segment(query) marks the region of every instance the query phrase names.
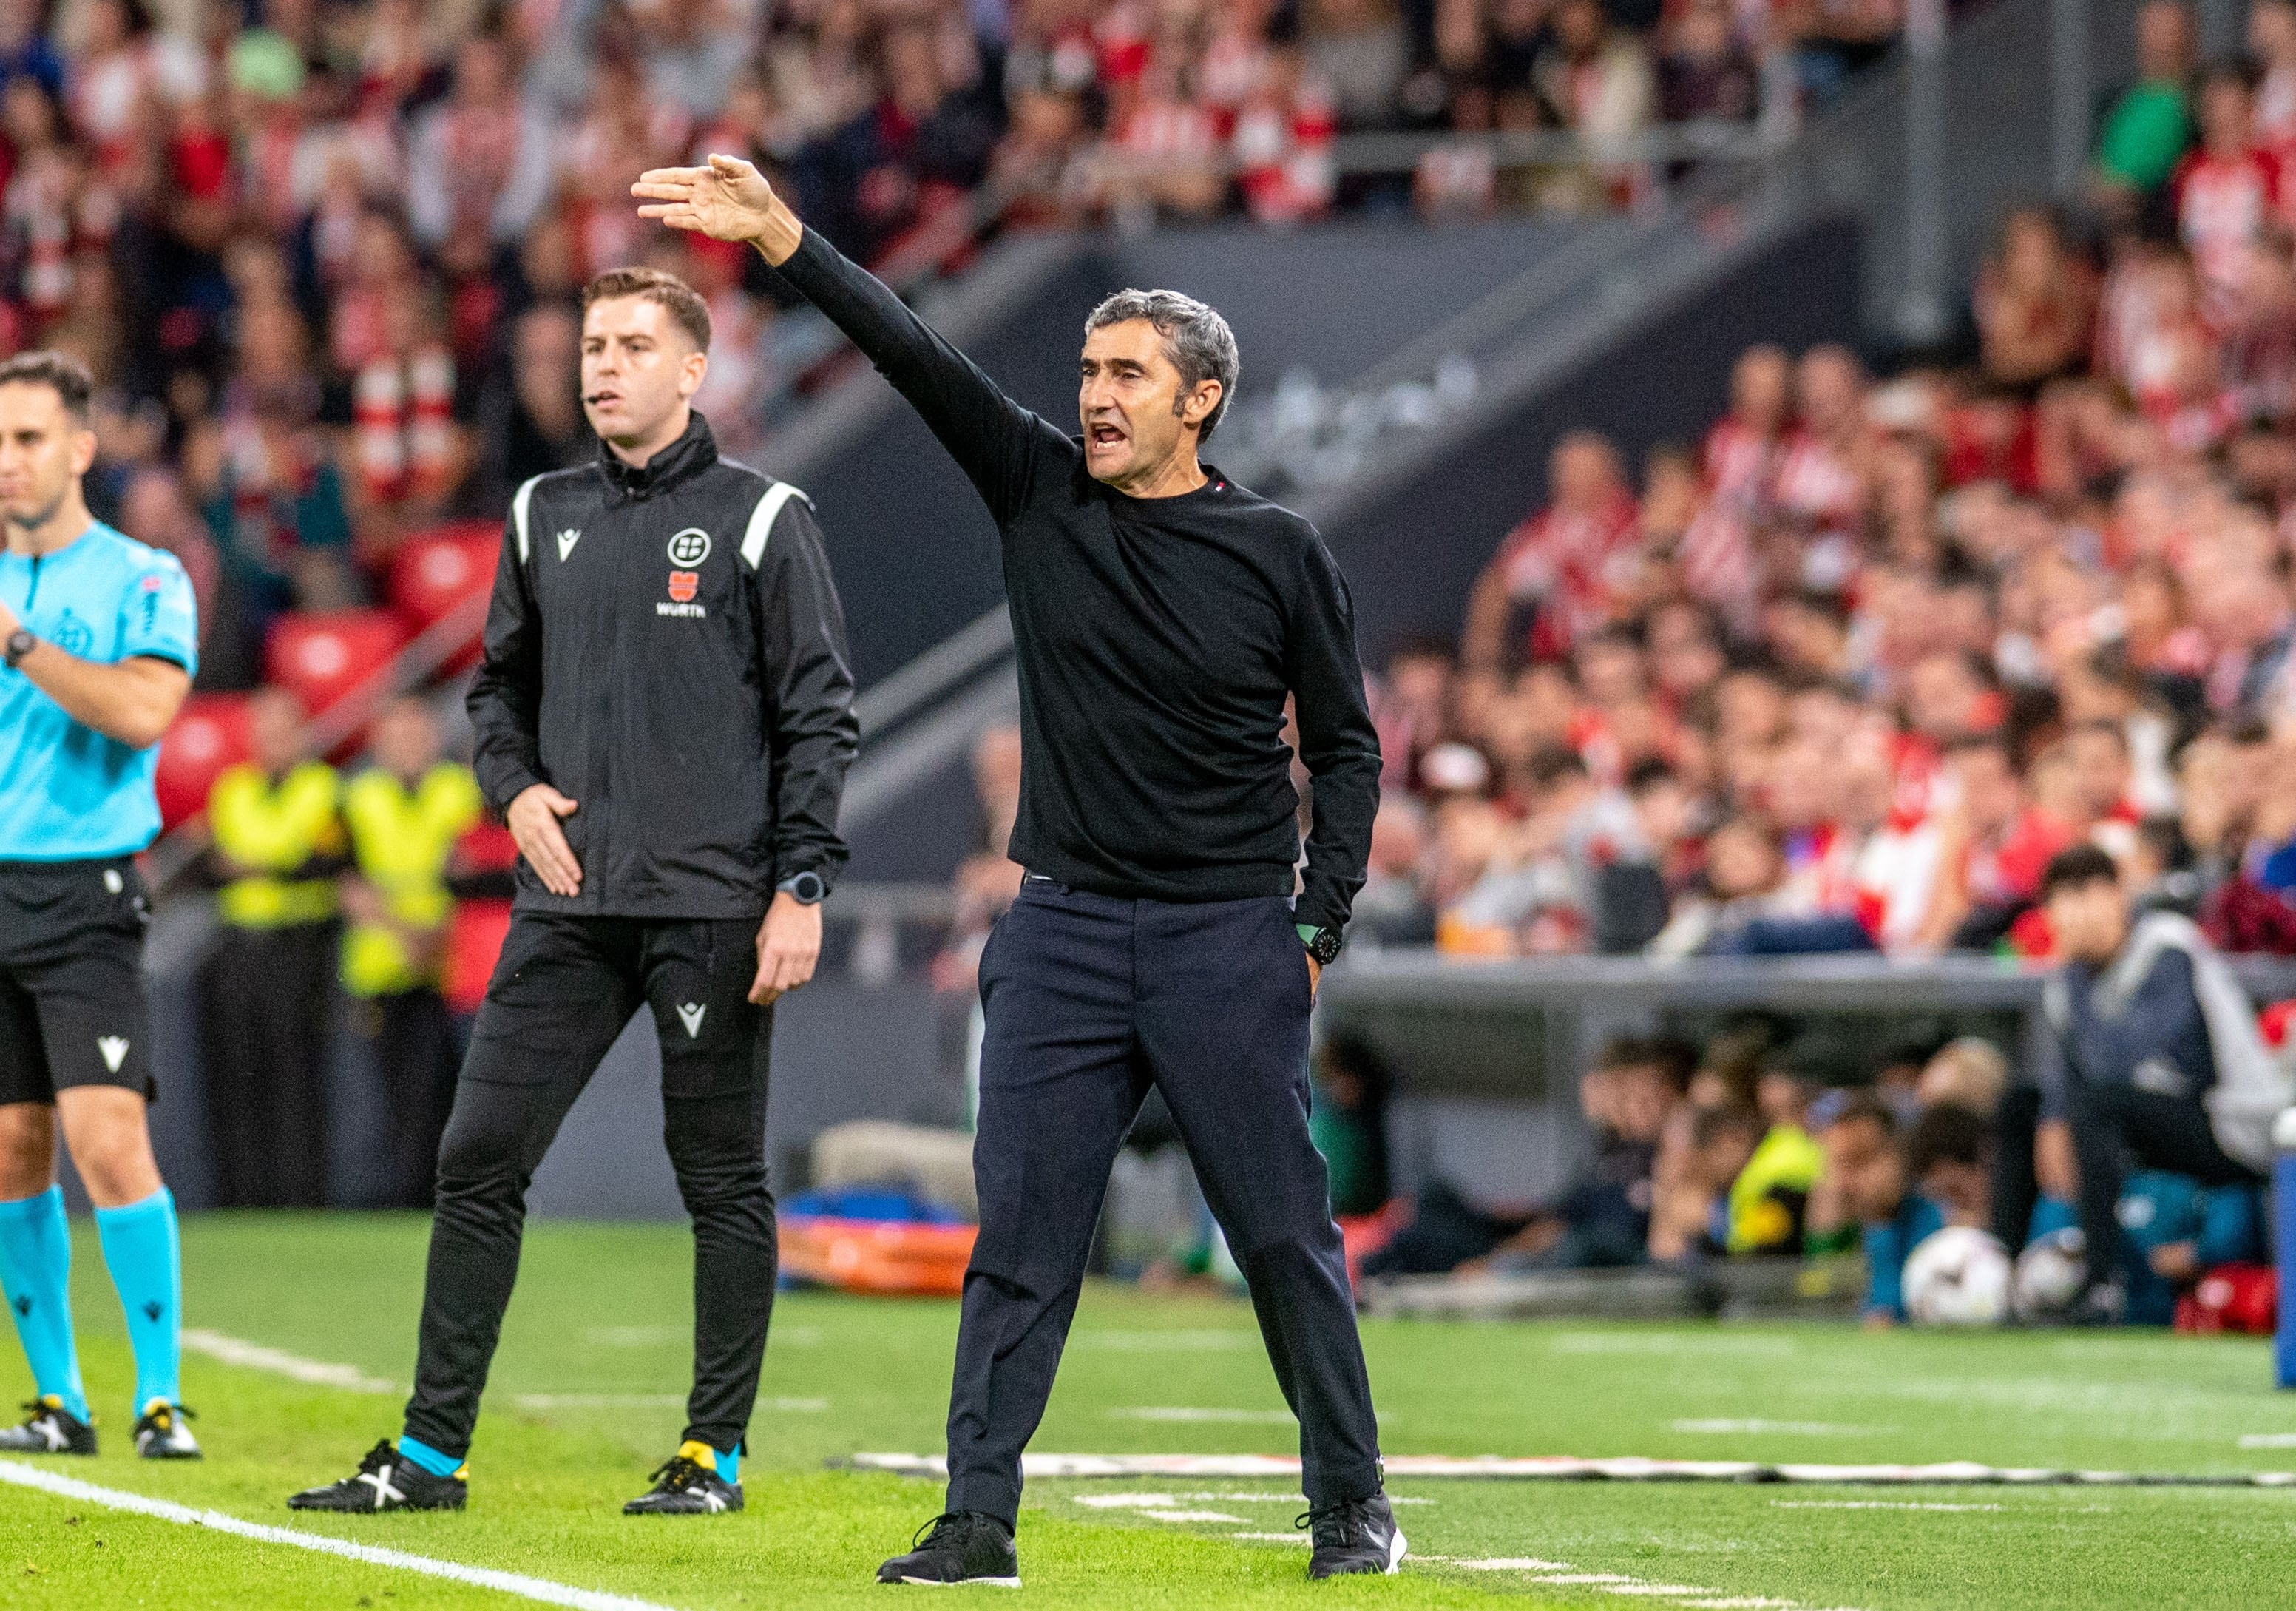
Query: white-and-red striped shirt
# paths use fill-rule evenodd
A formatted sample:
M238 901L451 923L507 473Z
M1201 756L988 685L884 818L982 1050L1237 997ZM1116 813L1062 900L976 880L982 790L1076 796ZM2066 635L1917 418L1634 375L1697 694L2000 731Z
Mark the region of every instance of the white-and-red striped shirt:
M1733 416L1726 415L1709 431L1702 450L1703 472L1715 498L1751 518L1757 518L1773 501L1776 476L1784 452L1781 439L1758 432Z
M2203 308L2213 323L2226 324L2236 309L2246 250L2264 239L2281 206L2279 162L2272 154L2259 149L2234 158L2219 158L2202 150L2185 159L2174 181L2179 235L2192 255L2202 282Z
M1620 563L1631 560L1638 538L1638 512L1634 499L1621 489L1596 511L1580 513L1551 506L1521 523L1503 542L1497 558L1512 599L1543 599L1535 640L1541 655L1557 655L1607 621L1611 594Z
M1863 513L1866 492L1862 480L1830 443L1799 429L1788 438L1775 481L1777 506L1823 531L1839 531L1852 528Z

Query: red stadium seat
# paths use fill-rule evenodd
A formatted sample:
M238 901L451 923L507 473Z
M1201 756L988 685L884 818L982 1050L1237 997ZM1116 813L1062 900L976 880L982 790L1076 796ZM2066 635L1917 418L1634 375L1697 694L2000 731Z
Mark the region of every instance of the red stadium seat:
M319 613L291 612L279 617L270 630L266 653L267 678L296 693L309 716L316 717L390 661L409 637L404 623L391 611L356 610Z
M392 604L417 630L430 628L474 596L483 596L491 589L502 539L497 523L467 520L417 534L401 547L392 564L389 588ZM483 645L476 630L470 642L449 663L449 670L460 670L475 662Z
M249 757L251 752L247 695L234 694L193 694L187 700L160 744L155 785L164 827L172 829L203 809L215 779L224 769Z

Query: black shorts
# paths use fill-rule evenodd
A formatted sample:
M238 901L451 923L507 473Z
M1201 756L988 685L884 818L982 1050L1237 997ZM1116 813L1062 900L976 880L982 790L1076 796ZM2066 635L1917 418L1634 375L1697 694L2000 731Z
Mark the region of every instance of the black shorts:
M149 1015L142 966L149 895L131 858L53 862L0 861L0 1104L53 1103L57 1089L85 1085L114 1085L156 1096L149 1053Z

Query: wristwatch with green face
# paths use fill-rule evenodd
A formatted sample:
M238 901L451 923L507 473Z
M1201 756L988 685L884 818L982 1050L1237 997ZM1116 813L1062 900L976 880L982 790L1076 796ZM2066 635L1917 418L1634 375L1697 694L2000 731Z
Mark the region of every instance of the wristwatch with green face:
M1344 943L1342 931L1334 927L1308 924L1296 924L1295 928L1307 952L1321 966L1329 966L1339 955Z

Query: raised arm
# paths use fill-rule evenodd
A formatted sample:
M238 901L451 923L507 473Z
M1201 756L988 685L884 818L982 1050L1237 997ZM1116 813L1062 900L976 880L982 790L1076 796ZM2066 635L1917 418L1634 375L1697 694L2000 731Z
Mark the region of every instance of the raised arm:
M1299 924L1338 928L1345 925L1354 898L1365 881L1380 788L1381 760L1377 734L1369 712L1354 636L1351 603L1343 577L1319 538L1309 538L1305 573L1289 629L1287 674L1294 696L1300 758L1313 781L1311 827L1306 843L1306 867L1294 913Z
M914 314L890 289L802 224L752 164L736 158L713 154L706 166L649 170L631 187L642 217L719 240L750 243L861 349L917 411L973 482L1001 527L1019 510L1045 454L1074 455L1070 439L1006 396L983 371Z

